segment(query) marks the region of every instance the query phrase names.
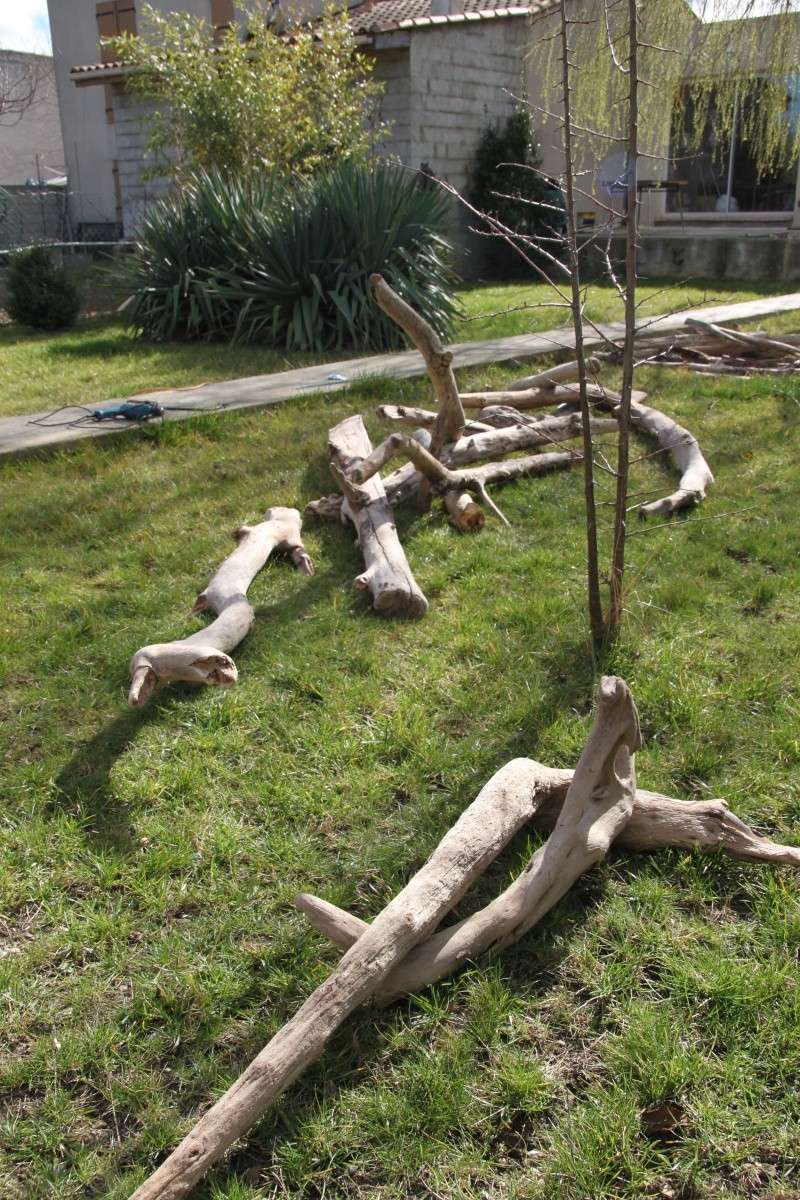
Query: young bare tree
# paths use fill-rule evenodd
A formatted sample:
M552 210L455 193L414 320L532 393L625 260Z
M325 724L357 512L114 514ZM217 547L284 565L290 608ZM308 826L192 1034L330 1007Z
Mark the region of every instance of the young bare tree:
M0 128L16 125L30 108L41 98L48 78L52 73L52 60L47 56L1 51L0 56Z

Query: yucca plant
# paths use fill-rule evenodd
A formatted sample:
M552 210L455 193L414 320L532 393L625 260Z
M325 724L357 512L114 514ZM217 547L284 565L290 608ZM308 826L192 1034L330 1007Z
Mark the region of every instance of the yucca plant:
M132 265L130 319L143 334L154 339L223 339L240 342L262 342L285 349L321 352L341 348L386 349L401 345L399 331L368 298L368 276L377 271L445 336L458 309L452 291L451 249L444 236L448 198L434 189L420 187L412 175L396 165L344 163L309 181L286 181L267 175L236 181L211 172L196 173L176 195L151 208L144 222L139 250Z

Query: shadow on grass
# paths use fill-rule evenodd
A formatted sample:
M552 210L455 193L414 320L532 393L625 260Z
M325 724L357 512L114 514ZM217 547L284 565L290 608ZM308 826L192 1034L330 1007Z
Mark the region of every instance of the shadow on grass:
M135 741L142 729L165 716L176 701L184 701L197 694L190 686L178 686L160 695L144 709L127 708L103 728L79 746L55 779L56 796L50 803L51 810L59 808L74 811L84 822L88 833L99 845L125 853L134 847L134 830L126 810L111 787L110 776L115 763Z

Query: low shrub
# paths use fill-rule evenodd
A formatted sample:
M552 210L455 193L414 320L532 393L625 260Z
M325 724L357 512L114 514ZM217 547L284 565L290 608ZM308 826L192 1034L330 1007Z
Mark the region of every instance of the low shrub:
M527 238L546 239L544 247L550 255L559 253L551 238L564 232L565 224L563 196L559 187L541 174L542 152L536 141L530 115L526 108L518 108L503 123L490 125L483 132L473 159L467 197L479 211L495 217L511 230ZM489 238L484 245L485 269L499 277L531 273L522 258L504 240ZM536 247L527 243L522 246L529 257L536 257Z
M154 339L223 339L240 343L261 342L284 349L320 352L338 348L387 349L402 345L402 335L369 299L368 276L377 271L444 336L457 312L450 248L443 235L449 202L444 192L419 186L414 176L396 165L343 163L310 180L288 182L266 174L235 181L213 172L195 173L179 193L154 206L145 217L138 253L132 264L130 319L142 334Z
M21 324L36 330L53 331L64 329L74 325L80 310L80 301L77 289L67 276L64 268L55 264L47 246L36 246L11 254L7 280L8 298L6 307L11 318Z

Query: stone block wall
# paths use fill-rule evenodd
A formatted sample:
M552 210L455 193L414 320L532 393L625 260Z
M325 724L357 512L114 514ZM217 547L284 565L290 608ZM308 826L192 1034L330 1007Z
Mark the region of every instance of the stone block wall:
M125 238L136 237L146 206L167 191L168 183L166 179L144 179L143 175L152 164L152 158L146 151L148 132L147 116L156 102L115 88L114 102L116 158L122 207L121 216Z
M415 167L427 162L433 172L460 191L466 190L479 140L488 125L504 121L515 107L512 95L524 95L523 59L530 35L528 19L517 17L419 29L412 34L410 49L411 82L409 164ZM467 278L481 273L485 243L469 231L471 219L465 209L453 200L450 236L457 249L459 270Z
M379 111L380 119L389 124L390 129L387 137L380 147L380 152L388 157L395 157L404 163L409 163L411 155L411 89L409 48L407 44L384 50L375 56L374 80L383 85L384 89Z

